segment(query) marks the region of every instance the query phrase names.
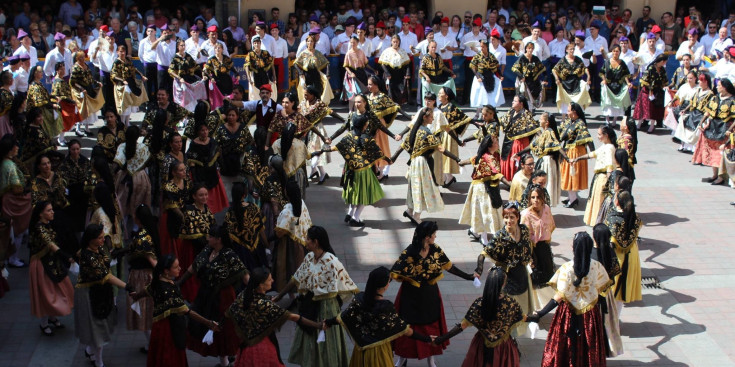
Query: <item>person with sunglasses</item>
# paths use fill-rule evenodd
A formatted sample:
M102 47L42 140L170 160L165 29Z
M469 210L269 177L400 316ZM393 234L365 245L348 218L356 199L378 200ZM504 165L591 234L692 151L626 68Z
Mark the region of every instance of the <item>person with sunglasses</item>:
M709 55L713 44L715 40L719 38L718 29L718 25L713 22L709 22L706 27L706 33L701 37L700 42L704 46L705 50L705 55Z

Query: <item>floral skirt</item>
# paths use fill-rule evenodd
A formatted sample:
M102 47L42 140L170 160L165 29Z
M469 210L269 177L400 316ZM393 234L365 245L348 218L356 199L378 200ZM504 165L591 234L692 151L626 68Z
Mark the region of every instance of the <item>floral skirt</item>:
M150 296L142 298L137 301L140 308L140 314L131 309L131 305L135 302L128 294L127 298L126 321L127 330L147 331L152 329L153 307L153 300ZM152 269L130 269L129 276L127 284L131 284L137 292L141 291L151 283L152 279Z
M495 235L494 234L503 227L502 206L494 209L492 206L490 196L486 191L485 182L473 182L470 186L462 212L459 219L459 224L469 225L473 232L477 234L485 232Z
M561 302L555 314L550 326L544 350L542 361L542 367L581 366L589 366L602 367L606 366L606 352L604 332L599 307L595 307L579 316L581 320L580 335L572 332L574 312L566 302ZM569 334L576 335L570 338Z
M702 164L707 166L719 168L722 160L722 152L718 147L725 142L711 140L702 134L697 142L692 161L695 164Z
M187 109L188 111L193 112L197 104L198 100L207 100L207 91L206 82L198 81L190 84L185 82L181 83L178 79L174 79L173 84L173 99L175 103Z
M663 120L665 110L663 106L656 106L654 102L649 99L650 91L647 91L642 88L639 91L638 97L636 101L634 110L632 118L636 120L642 120L646 119L651 120Z
M435 183L428 163L424 157L420 156L413 159L406 175L408 181L407 200L407 207L415 212L438 212L444 210L444 204L438 187Z

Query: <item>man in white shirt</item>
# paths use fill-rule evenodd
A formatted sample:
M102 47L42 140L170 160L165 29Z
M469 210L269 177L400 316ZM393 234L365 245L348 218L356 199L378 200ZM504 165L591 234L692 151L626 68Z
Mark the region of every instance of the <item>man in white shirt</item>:
M157 75L159 89L165 89L171 97L173 89L173 81L168 72L168 69L176 51L176 39L172 32L165 23L161 28L162 31L161 36L157 40L158 44L154 44L152 47L156 50ZM215 55L213 50L212 50L211 56Z
M20 61L20 66L13 75L13 88L16 98L20 98L25 99L27 95L28 88L29 72L31 66L30 61L30 55L24 52L16 56Z
M628 68L630 73L634 79L637 74L637 69L636 65L634 61L636 54L630 47L630 42L628 38L623 36L619 39L619 43L621 50L620 59L624 61Z
M339 47L340 49L341 35L344 34L344 26L340 25L335 26L335 35L331 40L330 44L331 48L331 52L338 53ZM304 43L305 42L302 42L299 47L299 51L297 51L297 54L306 47Z
M257 22L255 27L256 33L261 39L261 49L268 51L271 55L273 52L273 45L275 41L273 37L269 33L268 35L266 31L268 27L265 22L261 21ZM251 45L252 47L252 42Z
M349 18L350 16L355 17L355 18L358 22L362 20L363 16L360 0L353 0L352 3L352 9L348 10L346 14Z
M566 47L570 42L564 38L564 28L561 26L557 26L555 32L555 38L548 44L550 55L548 59L544 61L544 65L546 68L547 78L548 84L553 89L556 85L551 78L553 75L551 71L556 64L566 55Z
M70 70L73 62L71 53L65 46L65 35L57 32L54 36L54 39L56 47L46 54L45 60L43 68L48 80L52 80L55 73L55 65L59 62L64 62L65 69L66 73L64 74L67 79L70 74Z
M715 58L719 58L721 54L724 54L726 48L733 44L732 39L727 37L727 30L725 27L721 27L718 34L718 38L713 41L709 54Z
M147 79L146 84L146 91L149 96L154 96L158 90L157 77L157 72L156 53L152 46L155 41L156 43L156 26L151 24L146 27L146 37L140 41L138 51L138 57L143 64L144 73Z
M503 28L498 25L497 22L498 14L492 11L489 11L487 17L488 21L484 24L484 26L487 32L491 33L493 29L497 29L502 36L503 32ZM508 19L507 15L506 17L506 21Z
M415 48L418 44L418 39L415 33L410 31L410 22L407 18L407 21L402 24L401 30L398 34L399 38L401 39L401 43L400 47L405 50L409 54L413 54Z
M30 65L33 66L37 65L38 61L37 52L36 48L32 45L32 41L30 37L22 28L18 30L17 38L21 44L15 51L12 55L18 56L24 53L28 54L30 58Z
M661 54L663 53L656 45L656 35L650 31L647 36L646 43L642 44L636 56L633 61L639 66L639 77L645 69Z
M91 71L93 79L100 82L99 64L96 59L90 58L92 65ZM102 37L98 37L90 43L88 50L89 50L88 54L96 49ZM108 25L102 25L99 29L99 34L104 36L109 30Z
M584 32L580 30L575 33L575 40L574 38L575 46L574 55L582 59L584 64L586 68L589 68L590 64L596 62L596 57L594 56L594 52L590 47L585 44L584 39L586 38Z
M490 32L490 43L488 46L489 52L493 54L498 61L499 65L499 73L504 76L504 70L506 66L506 59L507 53L506 49L502 46L501 41L501 33L496 29Z
M328 36L317 26L311 29L306 35L314 37L316 42L315 49L321 52L325 57L332 53L332 44L330 44ZM306 37L304 37L304 41L301 42L297 50L297 56L307 48L306 41ZM344 28L340 25L336 26L341 29ZM335 36L335 41L337 38Z
M270 55L273 57L276 76L277 78L277 84L280 88L281 84L284 80L285 77L284 72L286 67L284 65L284 60L287 60L288 56L288 45L284 39L279 36L280 30L277 23L272 23L270 27L270 32L274 40L273 45L273 53Z
M173 33L176 38L185 39L187 38L187 34L186 30L182 29L180 26L179 20L177 18L173 18L170 20L169 27ZM131 31L128 32L132 33Z
M247 39L245 31L240 27L239 28L238 23L237 17L233 16L228 16L228 23L229 27L228 28L232 34L234 41L238 44L246 42Z
M113 92L113 84L110 78L110 74L113 64L117 57L116 56L117 45L115 44L114 33L113 31L108 31L105 35L107 47L103 47L98 43L97 47L93 50L91 50L90 59L96 60L100 68L100 80L102 84L102 91L105 101L104 105L105 109L115 108L115 104Z
M704 55L704 46L697 41L698 36L698 32L697 28L691 28L688 32L687 36L688 40L681 43L681 44L676 53L676 59L681 61L682 57L686 54L690 55L691 59L691 66L699 66L701 59Z
M719 38L718 31L718 25L710 21L707 25L707 33L700 38L699 42L703 44L705 49L705 55L709 55L714 41Z
M357 27L358 45L358 49L362 50L366 57L370 58L373 53L372 42L365 37L367 32L367 24L363 22Z
M599 103L600 99L600 88L599 88L601 81L599 71L602 67L607 56L608 50L608 40L598 34L601 26L600 21L594 20L589 27L590 37L585 38L585 44L593 50L593 53L596 58L596 62L592 65L590 65L591 83L591 88L590 93L593 100Z
M449 32L449 18L445 17L441 19L440 31L439 33L435 33L434 39L437 44L437 50L442 58L445 65L452 71L452 60L453 52L458 49L458 46L455 38Z
M185 41L185 45L186 53L190 55L194 59L197 64L201 66L205 63L208 58L203 52L200 52L203 44L205 41L199 37L200 31L196 25L192 25L190 28L190 37Z
M260 100L242 101L242 109L254 112L256 123L256 131L259 129L268 129L273 119L284 108L271 99L272 92L272 88L269 84L265 84L259 87L259 92ZM270 149L270 142L266 142L265 150Z
M731 7L728 18L723 20L721 24L721 27L723 27L727 30L728 34L726 34L730 37L733 37L733 34L731 34L731 29L734 24L735 26L735 7Z
M345 55L349 48L349 42L354 32L355 27L355 23L352 19L348 19L345 23L344 28L345 32L335 37L336 43L332 44L337 46L333 50L341 55Z
M391 47L391 42L390 38L386 34L385 28L386 28L384 21L379 21L376 26L376 37L373 38L372 42L374 51L373 56L379 57L382 52L387 48Z
M459 48L463 50L463 56L465 57L464 66L464 73L465 77L464 81L462 98L460 104L469 104L470 96L470 92L473 80L470 76L473 75L472 69L470 68L470 64L473 58L479 49L479 44L474 48L466 46L466 43L471 41L478 42L481 40L487 40L485 34L479 32L483 22L480 19L476 19L472 24L472 31L465 34L461 39Z
M524 52L525 46L529 43L534 43L535 46L533 51L533 55L538 57L541 62L545 61L550 55L550 53L548 45L544 39L540 37L541 35L541 26L539 22L535 22L532 27L532 34L522 39L522 47L521 52Z
M222 40L218 40L218 28L215 26L209 26L207 29L207 34L208 38L202 43L200 47L205 57L205 60L215 55L215 45L219 43L223 45L223 54L229 57L229 53L226 46Z
M215 26L219 26L218 22L214 16L214 10L211 8L207 8L204 13L204 17L206 21L206 26L208 27Z

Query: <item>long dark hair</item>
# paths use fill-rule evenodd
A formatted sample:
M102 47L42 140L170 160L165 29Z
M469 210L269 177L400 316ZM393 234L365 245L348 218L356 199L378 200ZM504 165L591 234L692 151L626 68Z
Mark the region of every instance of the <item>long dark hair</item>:
M293 211L293 215L297 218L301 216L302 208L302 199L301 190L296 181L292 179L288 179L285 186L286 195L289 201L292 205Z
M493 144L493 138L495 138L491 135L488 135L483 138L477 150L475 158L475 162L478 163L482 156L487 153L487 151Z
M432 221L422 221L416 228L413 236L412 241L408 248L408 254L413 257L418 256L423 247L423 243L426 238L431 236L438 230L438 226L436 222Z
M49 159L49 161L51 160L50 156L46 153L42 153L37 156L35 160L34 170L34 174L36 175L40 174L40 165L43 158Z
M422 108L419 112L416 121L411 129L409 136L408 145L408 149L409 149L408 153L412 153L417 133L419 128L423 125L423 121L427 113L433 113L433 111L429 111L428 108Z
M364 297L362 306L364 310L372 310L375 304L375 298L377 294L377 290L386 286L390 280L390 271L386 267L382 266L370 271L364 292Z
M573 283L575 287L578 287L581 283L584 277L589 273L591 256L591 252L593 248L593 241L587 232L579 232L574 236L573 245L573 249L574 263L573 267L576 278Z
M137 141L140 136L140 131L138 127L133 124L126 129L125 134L126 142L125 151L125 155L126 161L131 160L135 156L137 145Z
M232 197L232 204L231 208L233 211L237 220L237 226L239 230L243 230L244 226L243 220L239 220L244 217L244 208L242 204L243 199L246 194L246 187L244 183L240 182L235 182L232 187L231 191Z
M617 137L614 129L609 125L602 125L600 128L604 134L608 137L611 143L616 149L618 148Z
M18 146L18 143L14 135L9 133L3 136L0 140L0 160L5 158L12 149L16 146Z
M560 139L560 135L558 129L558 124L554 115L549 114L548 118L549 126L552 130L553 131L556 138L558 140Z
M160 256L160 238L158 228L158 218L152 214L151 210L149 206L144 204L141 204L136 208L135 213L136 218L139 220L142 226L151 237L153 241L153 246L156 251L156 255Z
M334 251L330 243L328 234L325 228L318 226L311 226L307 232L307 238L314 240L318 242L320 248L325 252L332 253L330 254L335 255Z
M250 278L248 283L244 291L243 308L247 309L250 305L254 299L256 289L267 280L270 274L270 270L264 267L256 267L250 274Z
M603 223L599 223L593 227L593 234L594 240L597 245L599 255L600 255L598 259L608 271L612 268L613 262L616 256L614 250L611 245L611 233L609 227Z
M527 98L523 95L516 95L516 96L519 100L525 110L529 110L529 104Z
M635 155L637 151L638 145L638 139L637 135L638 133L637 126L635 120L631 119L627 119L626 122L626 126L628 129L629 133L631 136L633 144L633 148L631 153L634 155L634 159L632 163L636 164L637 162L635 160Z
M614 155L616 161L619 165L622 172L624 176L630 178L631 174L631 168L629 164L629 158L628 154L626 150L621 148L617 148Z
M571 103L570 108L571 109L577 114L579 119L581 119L584 123L587 127L587 123L583 108L578 104L578 103L575 102Z
M288 122L284 127L281 134L281 150L280 154L285 161L288 157L288 153L291 149L296 132L296 125L290 122Z
M47 201L41 201L34 206L33 209L30 220L30 224L29 227L32 232L33 229L37 224L40 220L40 215L45 209L48 205L51 205L51 202Z
M442 89L441 89L447 96L448 102L451 103L456 99L456 94L450 88L446 87L442 87Z
M107 159L103 156L95 156L92 163L92 168L96 171L98 175L105 183L109 187L112 192L115 192L115 182L112 173L111 173Z
M380 77L376 75L370 75L368 78L369 81L371 81L378 87L379 91L385 93L386 91L384 85L385 85Z
M151 287L155 290L159 289L161 283L157 281L164 273L164 271L170 269L173 265L177 258L176 258L175 254L169 253L170 254L165 254L160 257L159 258L156 265L153 270L152 278Z
M500 297L502 293L502 289L507 276L504 270L500 267L494 267L490 269L484 286L481 310L482 316L485 322L493 322L497 317L499 302Z
M634 200L632 195L627 191L622 191L618 193L617 199L619 207L623 210L624 228L624 232L630 234L635 224L636 220L636 216Z
M104 228L101 224L91 223L86 227L82 236L81 243L82 248L86 248L92 240L98 238L101 233L103 233Z

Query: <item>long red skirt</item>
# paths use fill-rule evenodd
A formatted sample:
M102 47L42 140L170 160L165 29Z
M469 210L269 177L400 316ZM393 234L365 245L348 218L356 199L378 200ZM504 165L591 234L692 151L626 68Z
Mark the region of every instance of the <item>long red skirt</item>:
M265 337L257 344L253 346L243 348L238 352L234 367L282 367L284 366L279 360L276 348L269 338Z
M697 142L692 159L692 163L697 164L701 164L712 167L720 167L722 160L722 152L718 147L725 142L721 141L720 142L709 139L702 134Z
M174 344L169 323L169 318L165 318L152 324L151 334L146 366L149 367L188 367L188 364L185 349L177 349Z
M478 331L473 338L466 356L461 367L516 367L520 366L520 358L518 348L516 342L510 337L504 342L493 348L493 356L491 364L484 364L484 339Z
M395 354L401 357L413 359L423 359L431 356L443 354L443 350L450 344L449 340L438 346L436 346L404 336L393 341L393 349ZM445 316L442 297L437 287L439 293L440 319L430 324L420 325L410 325L413 331L427 336L436 335L436 336L448 333ZM400 302L402 290L404 285L402 283L396 298L395 305L396 310L400 310Z
M214 215L228 208L229 204L228 198L226 193L226 189L218 173L218 184L213 188L208 190L208 197L207 204L210 210Z
M203 356L231 356L236 354L239 346L239 339L236 333L232 319L223 317L228 308L229 309L236 297L234 289L231 285L222 289L219 293L220 300L218 311L219 317L214 320L220 320L220 327L223 329L219 332L214 332L213 339L213 344L207 345L200 340L196 340L189 336L187 342L187 348Z
M589 366L602 367L606 366L606 343L601 315L598 307L594 307L589 311L581 315L583 326L583 334L571 339L566 333L571 329L573 312L566 302L561 302L550 325L542 361L542 367L550 367Z
M508 181L512 181L515 174L518 170L520 168L516 165L518 161L512 159L513 154L517 153L529 146L530 142L528 136L523 138L514 140L511 149L511 151L508 156L508 159L501 159L501 172Z
M638 120L648 119L653 120L663 120L664 116L665 109L662 105L661 107L655 105L654 102L649 99L650 92L648 92L641 88L638 95L632 117L633 119Z
M191 240L179 239L180 246L179 247L177 257L179 261L182 272L186 271L193 262L196 256L201 249L197 248L196 242ZM196 276L192 276L181 285L181 292L184 299L190 302L193 302L198 292L200 285L200 283Z
M77 110L76 104L67 102L63 100L59 102L61 108L61 112L63 124L63 131L66 132L70 130L76 123L82 121L82 119Z
M161 255L170 254L174 254L178 258L180 258L180 254L182 247L182 240L177 237L172 237L172 236L168 229L167 222L169 214L167 210L163 210L159 220L160 251Z

